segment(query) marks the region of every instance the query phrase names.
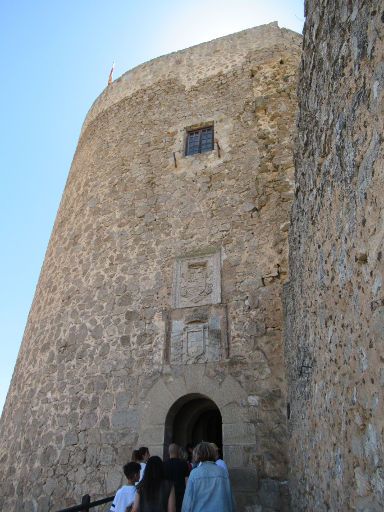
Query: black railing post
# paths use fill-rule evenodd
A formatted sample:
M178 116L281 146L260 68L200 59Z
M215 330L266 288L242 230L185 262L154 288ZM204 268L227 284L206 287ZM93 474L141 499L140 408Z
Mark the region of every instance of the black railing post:
M84 497L83 495L82 501L80 505L76 505L71 507L59 510L58 512L89 512L89 509L108 503L112 502L114 498L114 496L107 497L102 499L91 502L90 497L89 495L85 495Z
M80 503L84 506L83 510L86 512L89 512L90 498L90 497L88 494L82 497L82 502Z

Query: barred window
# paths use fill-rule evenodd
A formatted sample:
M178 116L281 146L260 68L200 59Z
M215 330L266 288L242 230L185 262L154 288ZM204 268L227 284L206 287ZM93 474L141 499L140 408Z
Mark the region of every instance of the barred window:
M186 156L211 151L214 149L214 139L213 126L208 126L200 129L188 131L187 133L186 148L185 152Z

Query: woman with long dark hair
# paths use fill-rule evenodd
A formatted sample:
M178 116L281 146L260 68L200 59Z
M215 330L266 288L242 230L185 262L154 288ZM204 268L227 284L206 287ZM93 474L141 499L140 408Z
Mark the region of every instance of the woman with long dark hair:
M132 512L175 512L175 493L173 483L165 479L164 474L163 463L160 457L154 455L148 459L143 478L137 487L137 491L133 507Z

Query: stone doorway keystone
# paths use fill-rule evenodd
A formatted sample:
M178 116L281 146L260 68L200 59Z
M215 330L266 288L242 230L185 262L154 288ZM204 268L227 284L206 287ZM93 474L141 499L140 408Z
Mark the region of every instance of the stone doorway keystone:
M170 408L166 417L164 432L164 458L168 458L168 445L173 442L184 447L189 443L195 445L202 441L214 442L222 451L222 417L219 409L213 400L201 394L193 393L179 398Z

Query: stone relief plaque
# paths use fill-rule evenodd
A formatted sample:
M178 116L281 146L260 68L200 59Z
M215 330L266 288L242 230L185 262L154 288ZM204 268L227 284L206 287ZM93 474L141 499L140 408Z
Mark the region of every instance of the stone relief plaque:
M192 307L207 304L215 304L221 302L221 269L220 252L201 256L196 256L180 258L176 262L173 283L173 307L177 308Z
M168 355L170 364L192 364L219 361L227 356L227 320L226 307L223 305L213 305L209 306L201 306L194 308L183 308L172 310L169 325L168 344L169 348Z
M204 355L206 350L206 346L208 335L208 324L198 323L194 323L187 325L185 331L185 337L183 345L186 352L184 356L184 360L185 360L191 357L194 358Z
M213 287L212 278L212 273L210 273L206 261L200 261L202 262L189 263L181 267L180 284L180 297L182 301L188 301L194 304L201 304L210 299Z

